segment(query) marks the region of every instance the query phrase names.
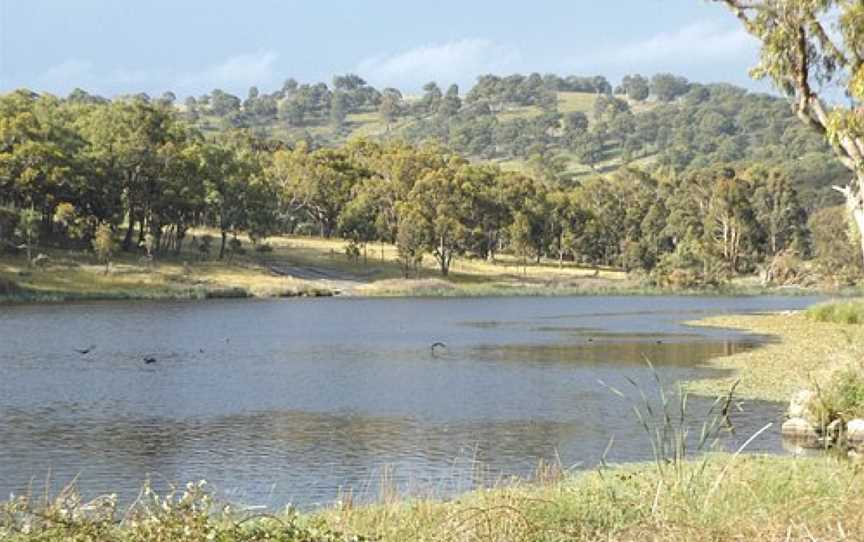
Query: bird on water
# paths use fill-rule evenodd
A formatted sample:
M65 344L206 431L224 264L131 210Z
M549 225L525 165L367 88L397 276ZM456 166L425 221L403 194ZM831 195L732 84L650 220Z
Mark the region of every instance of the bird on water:
M80 349L76 348L75 351L82 355L85 355L95 349L95 345L91 345L86 348Z
M157 359L155 357L151 356L146 356L148 357L144 357L143 360L145 364L152 364L156 363Z

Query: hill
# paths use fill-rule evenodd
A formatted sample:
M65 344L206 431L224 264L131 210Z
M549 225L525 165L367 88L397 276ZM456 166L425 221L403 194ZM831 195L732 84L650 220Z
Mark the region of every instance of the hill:
M453 84L445 92L435 83L426 84L422 94L410 96L394 88L376 90L356 75L336 76L332 83L300 84L290 79L278 90L266 95L253 86L245 100L217 90L197 98L191 97L176 106L186 118L207 134L240 126L291 145L303 140L312 146L337 146L360 137L378 140L399 139L412 143L435 141L474 159L498 162L505 168L563 182L573 182L598 173L609 173L623 166L662 167L678 173L719 164L739 166L756 162L782 168L817 206L837 202L826 187L848 176L823 139L797 121L785 100L726 84L700 84L667 74L658 74L650 79L637 75L627 77L615 88L604 78L531 74L505 76L485 75L464 94Z

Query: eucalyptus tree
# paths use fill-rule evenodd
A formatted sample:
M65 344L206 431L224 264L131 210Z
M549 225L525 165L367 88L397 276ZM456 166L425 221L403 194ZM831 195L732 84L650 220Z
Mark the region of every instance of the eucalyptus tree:
M843 194L860 235L861 253L864 258L864 116L861 106L864 95L864 3L856 0L713 0L724 4L738 18L748 32L761 41L762 45L759 63L752 73L756 78L768 78L788 97L801 120L826 137L840 161L854 174L848 185L834 187ZM830 100L831 92L844 91L850 102L845 106Z
M280 150L275 152L266 175L279 189L283 203L283 208L292 212L304 212L316 222L323 237L329 237L336 233L340 214L351 199L353 189L363 179L369 176L368 172L356 164L345 149L322 149L311 151L303 144L292 151Z

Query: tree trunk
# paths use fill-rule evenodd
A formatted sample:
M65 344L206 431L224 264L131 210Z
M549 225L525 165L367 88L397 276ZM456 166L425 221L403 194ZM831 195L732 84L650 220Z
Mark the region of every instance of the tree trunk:
M864 265L864 174L858 174L857 179L853 179L851 183L844 187L834 186L834 189L840 192L845 196L847 208L852 216L856 227L859 234L860 250L862 261L862 265Z
M130 209L129 216L129 221L122 245L122 249L125 251L131 250L132 240L133 235L134 231L134 214Z
M219 259L221 260L223 259L226 245L227 233L225 230L222 230L221 235L221 243L220 248Z

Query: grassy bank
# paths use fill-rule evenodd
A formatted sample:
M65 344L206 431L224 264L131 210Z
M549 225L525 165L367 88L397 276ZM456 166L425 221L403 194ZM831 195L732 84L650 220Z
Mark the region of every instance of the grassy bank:
M616 269L588 268L571 263L551 260L523 262L509 255L501 255L494 261L460 258L454 261L447 277L441 277L433 258L426 256L417 278L403 279L395 247L387 244L368 245L365 256L353 261L345 255L346 242L338 239L279 236L266 240L271 251L259 253L250 249L222 260L212 257L202 261L201 255L187 248L180 255L167 255L152 262L143 261L140 254L119 253L107 273L88 251L39 249L50 258L47 264L39 268L29 267L24 256L0 256L0 302L21 302L117 299L197 299L211 297L288 297L300 295L409 296L439 297L443 296L566 295L646 295L689 294L704 295L811 294L813 290L764 288L751 278L742 278L719 288L695 290L669 290L648 286ZM244 246L250 248L248 240L244 239Z
M735 393L740 397L787 402L799 390L812 387L813 383L823 381L827 374L863 353L860 345L864 344L864 326L818 321L801 312L779 314L719 316L691 323L698 326L734 328L771 337L771 342L757 349L711 360L709 364L713 367L727 371L728 375L720 378L688 382L688 389L692 392L712 396L725 393L735 382L740 380Z
M864 474L857 464L829 458L788 458L735 455L711 455L706 461L688 462L660 469L653 465L635 465L582 474L551 477L538 481L473 492L454 500L392 500L357 508L348 504L309 515L284 513L273 516L221 512L195 484L167 499L146 494L131 510L116 510L110 497L84 504L71 492L49 503L21 499L5 502L0 519L0 538L11 541L58 541L62 540L141 541L182 540L320 542L373 540L382 542L433 541L532 541L669 540L851 540L864 531Z
M636 288L621 271L583 268L572 264L543 261L525 265L505 255L494 262L461 259L454 262L449 277L441 278L431 258L427 257L417 279L403 280L394 245L369 245L365 257L353 261L345 255L346 241L335 239L281 236L268 239L269 252L247 251L222 260L213 257L203 260L199 254L186 248L180 255L167 255L151 262L143 260L140 254L119 253L107 271L88 251L39 249L50 258L44 266L30 267L23 256L0 256L0 302L60 301L102 299L193 299L209 297L272 297L337 293L362 296L523 295L560 295L585 291L622 291Z

